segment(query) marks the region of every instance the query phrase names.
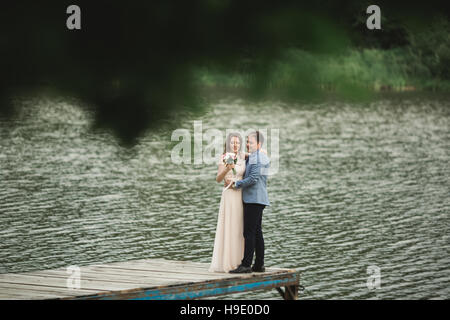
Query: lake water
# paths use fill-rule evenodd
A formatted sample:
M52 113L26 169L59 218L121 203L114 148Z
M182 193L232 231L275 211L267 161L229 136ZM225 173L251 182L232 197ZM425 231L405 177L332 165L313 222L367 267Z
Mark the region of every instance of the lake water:
M245 129L249 127L279 130L279 153L271 155L278 160L278 172L269 178L268 191L272 205L263 212L263 227L266 249L266 266L297 268L305 291L299 293L299 299L450 299L450 104L447 100L388 99L365 105L338 103L287 105L273 102L250 104L237 99L218 101L203 116L187 117L180 126L194 134L193 121L201 121L204 132L212 128L224 131L229 128ZM171 162L171 153L174 143L170 141L173 128L148 132L132 150L121 147L109 132L92 133L89 129L92 121L91 115L72 102L53 98L38 97L23 99L21 113L13 120L0 119L0 273L20 272L69 266L152 258L209 262L212 254L215 228L222 185L215 182L216 164L180 165ZM233 299L281 299L275 289L218 297ZM380 286L368 289L368 268L379 268ZM266 144L270 155L271 144Z

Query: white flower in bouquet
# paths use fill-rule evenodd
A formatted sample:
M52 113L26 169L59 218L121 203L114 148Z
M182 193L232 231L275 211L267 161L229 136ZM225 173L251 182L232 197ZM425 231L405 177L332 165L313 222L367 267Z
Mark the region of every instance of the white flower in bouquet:
M237 162L237 158L236 154L232 153L226 153L223 157L223 161L224 165L231 164L236 164ZM235 168L232 168L232 171L235 176L236 174Z

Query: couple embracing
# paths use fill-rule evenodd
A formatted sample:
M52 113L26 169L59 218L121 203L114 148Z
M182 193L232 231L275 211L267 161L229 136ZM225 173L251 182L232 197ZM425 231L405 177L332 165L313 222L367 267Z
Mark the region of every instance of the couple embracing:
M267 180L270 161L265 151L261 149L265 138L258 130L248 135L246 145L248 153L242 151L243 142L241 136L237 133L230 133L226 139L224 154L218 164L217 182L224 182L225 186L222 193L219 212L212 259L209 271L214 272L246 273L255 272L264 272L264 240L262 232L262 216L265 206L270 205L267 192ZM230 153L235 154L235 162L224 161L224 157ZM251 264L255 254L255 264Z

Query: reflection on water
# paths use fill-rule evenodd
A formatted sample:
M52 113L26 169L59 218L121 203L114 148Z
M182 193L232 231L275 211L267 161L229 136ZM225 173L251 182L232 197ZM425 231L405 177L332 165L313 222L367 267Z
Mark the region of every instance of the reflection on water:
M183 126L193 132L193 120L202 120L203 130L214 128L221 129L254 127L280 130L279 172L269 178L269 194L272 205L264 211L263 228L266 245L266 265L271 266L297 268L301 273L301 281L306 289L299 298L316 299L411 299L450 298L449 212L450 170L450 107L447 101L405 101L401 103L388 100L368 105L333 104L289 106L274 104L250 105L237 101L217 103L203 118L186 119ZM91 118L86 112L70 103L39 98L23 101L23 113L14 121L0 120L0 273L13 272L149 258L160 258L209 262L212 252L221 188L215 181L216 165L176 165L171 162L171 129L147 134L133 150L123 150L107 132L94 134L89 131ZM230 299L279 299L278 292L271 290L229 295ZM381 271L381 288L369 291L367 284L369 266L378 266Z

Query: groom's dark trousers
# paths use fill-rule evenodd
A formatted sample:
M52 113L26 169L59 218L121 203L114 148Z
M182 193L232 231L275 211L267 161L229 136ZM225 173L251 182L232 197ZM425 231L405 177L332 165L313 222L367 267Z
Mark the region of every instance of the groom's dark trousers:
M245 243L244 256L241 264L246 267L250 267L253 260L254 252L256 256L255 266L260 267L264 265L264 241L262 231L262 215L265 205L259 204L247 203L243 203L244 211L244 233Z

